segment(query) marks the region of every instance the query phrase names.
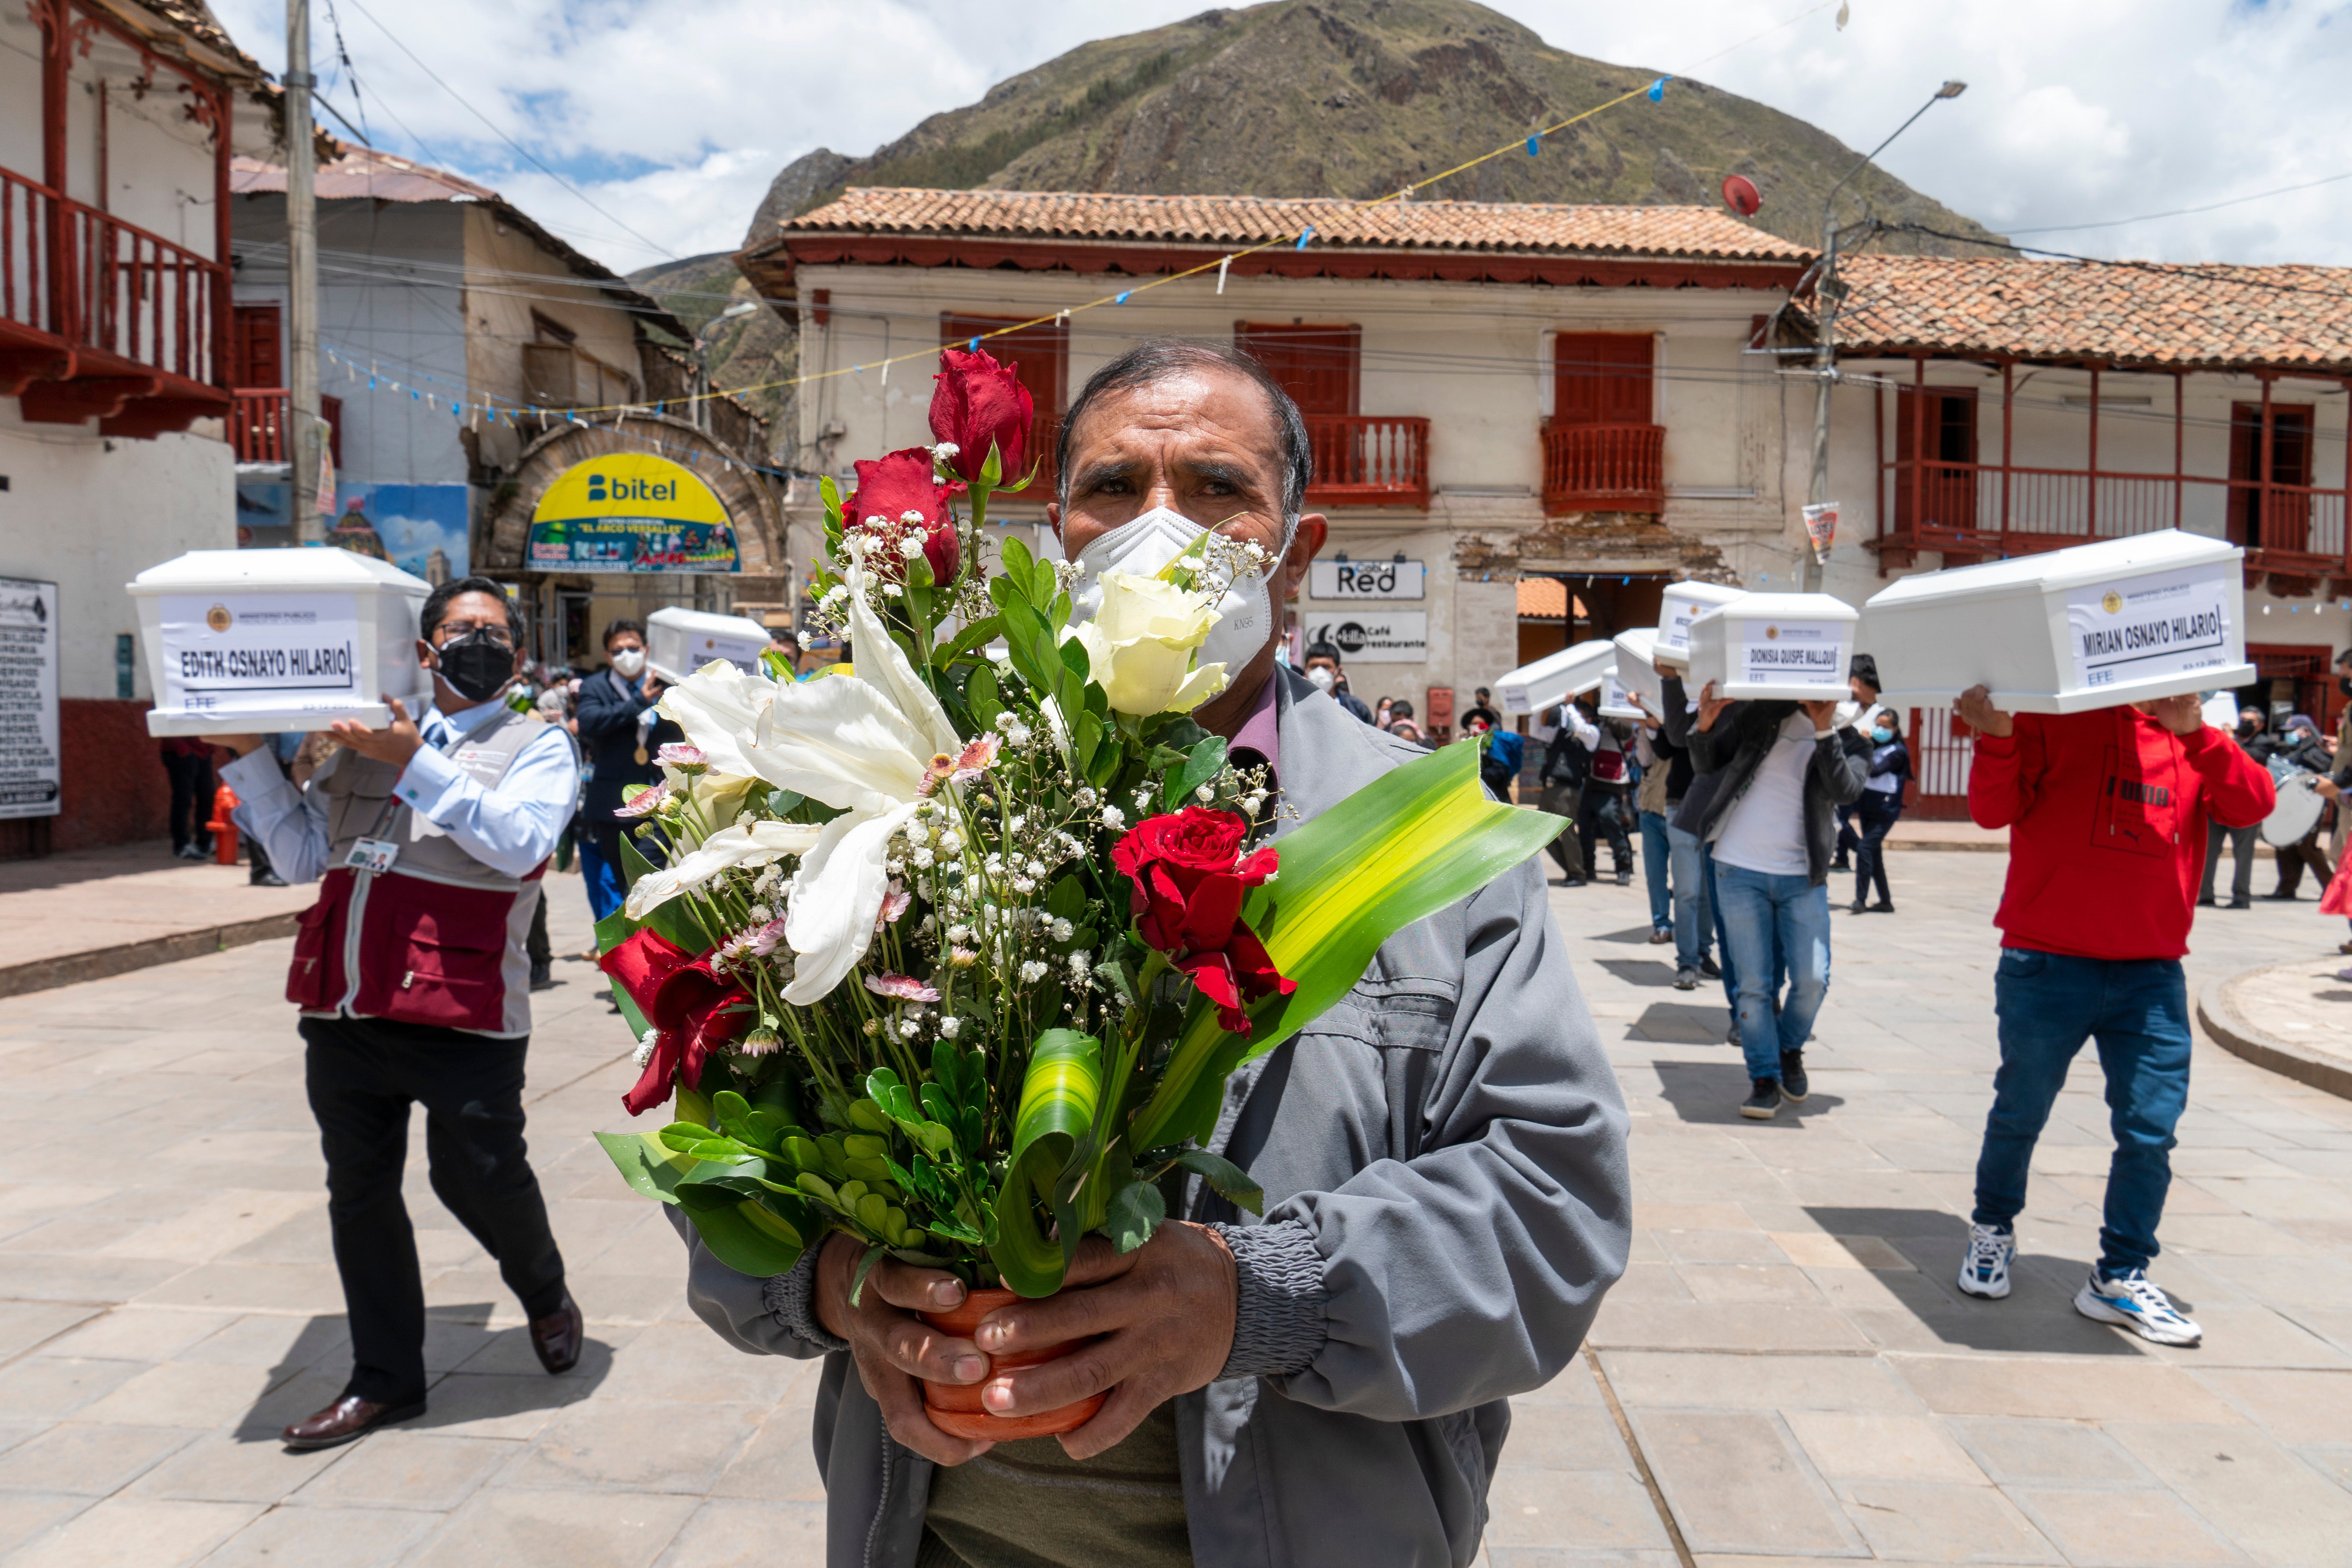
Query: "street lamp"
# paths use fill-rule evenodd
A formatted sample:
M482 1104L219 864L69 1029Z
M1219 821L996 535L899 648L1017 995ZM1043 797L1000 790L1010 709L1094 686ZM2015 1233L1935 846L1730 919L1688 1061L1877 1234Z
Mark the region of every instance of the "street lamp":
M694 423L706 431L709 428L707 408L707 398L711 390L707 361L709 335L720 322L747 315L758 308L757 301L736 302L713 317L696 334L692 345L696 364L698 395L693 402Z
M1837 278L1838 232L1833 214L1837 194L1937 102L1956 98L1966 90L1966 82L1948 79L1925 103L1832 185L1824 198L1820 275L1814 289L1819 303L1816 367L1817 383L1815 421L1809 501L1817 506L1828 500L1831 398L1835 374L1835 324L1838 307L1846 290ZM1822 563L1807 539L1802 551L1802 584L1805 592L1819 592L1822 578Z

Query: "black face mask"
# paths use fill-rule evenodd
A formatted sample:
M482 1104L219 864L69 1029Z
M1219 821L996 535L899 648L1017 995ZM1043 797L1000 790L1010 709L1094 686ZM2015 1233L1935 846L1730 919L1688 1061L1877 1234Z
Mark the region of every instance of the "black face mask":
M514 648L491 640L478 630L450 640L437 650L437 669L442 678L461 695L477 703L496 697L511 680L514 669Z
M2352 696L2352 677L2347 677L2337 679L2340 691L2348 696Z

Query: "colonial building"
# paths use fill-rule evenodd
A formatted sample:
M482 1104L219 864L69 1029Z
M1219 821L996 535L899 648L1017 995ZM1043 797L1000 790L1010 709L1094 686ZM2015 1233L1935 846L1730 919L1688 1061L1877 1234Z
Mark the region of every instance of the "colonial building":
M1016 364L1037 403L1040 445L1047 449L1069 397L1093 370L1142 337L1173 335L1228 342L1259 355L1302 405L1314 439L1317 479L1308 502L1332 522L1327 559L1296 607L1297 635L1338 642L1360 695L1406 695L1436 707L1521 661L1517 580L1551 574L1572 584L1588 619L1530 626L1535 647L1654 621L1660 587L1678 576L1785 578L1793 563L1781 399L1769 358L1742 352L1802 275L1808 253L1710 209L1406 202L1369 209L1338 201L853 189L738 257L757 289L797 315L804 384L795 404L802 467L845 476L852 459L926 440L930 365L883 361L1042 317L988 346ZM1011 526L1036 527L1047 486L1033 500L995 510ZM794 509L794 557L814 552L814 509ZM1099 297L1117 302L1060 318L1064 308ZM1401 571L1338 571L1370 562Z
M0 851L3 858L163 834L169 791L142 717L151 697L135 647L136 616L122 586L137 571L187 550L233 543L232 456L222 436L228 409L229 241L226 198L233 153L268 149L274 129L263 74L199 5L166 0L38 0L0 9Z
M730 397L688 401L695 367L683 349L692 332L651 300L488 188L447 173L353 143L317 170L322 403L335 469L331 540L375 552L423 577L481 571L523 584L533 611L534 656L552 664L596 662L604 622L673 604L711 609L790 605L777 548L781 517L775 485L747 460L763 447L757 420ZM651 574L545 570L531 564L527 546L534 508L551 479L582 459L621 452L646 452L685 464L714 490L738 541L735 570ZM240 540L254 546L290 542L287 447L285 170L274 163L238 158L232 175L236 300L230 344Z

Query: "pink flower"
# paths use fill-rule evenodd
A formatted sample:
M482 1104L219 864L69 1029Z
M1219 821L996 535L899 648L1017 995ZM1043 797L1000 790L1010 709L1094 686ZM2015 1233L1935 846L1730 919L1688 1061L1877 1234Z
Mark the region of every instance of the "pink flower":
M615 817L631 818L648 816L658 809L668 798L668 784L665 781L645 790L614 810Z
M782 919L746 928L730 935L719 947L714 962L720 966L730 966L751 958L763 957L772 953L782 942L786 921Z
M964 784L974 780L993 764L1001 751L1003 741L995 734L987 734L969 742L958 754L951 756L945 752L935 753L929 763L925 779L918 785L918 794L927 795L931 794L940 783L950 780Z
M701 750L689 744L673 742L661 745L656 753L656 761L665 766L690 774L700 773L708 769L708 759Z
M863 979L866 988L877 994L905 1002L920 1003L937 1003L940 998L937 990L910 977L900 975L887 975L877 976L869 974Z
M887 895L877 917L876 929L878 932L887 925L894 923L903 916L911 904L911 895L903 890L902 884L894 879L889 884Z

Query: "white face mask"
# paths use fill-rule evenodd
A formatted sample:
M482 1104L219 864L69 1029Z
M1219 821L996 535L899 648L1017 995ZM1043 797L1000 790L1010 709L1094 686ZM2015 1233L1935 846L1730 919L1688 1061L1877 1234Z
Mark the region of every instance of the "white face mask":
M1318 689L1328 693L1336 684L1334 673L1328 668L1318 666L1307 670L1307 678Z
M1090 620L1101 605L1100 574L1113 568L1145 576L1155 574L1209 531L1170 509L1157 506L1090 542L1075 559L1082 575L1073 591L1072 623ZM1223 662L1231 679L1265 646L1273 627L1273 611L1267 576L1236 577L1216 607L1219 617L1196 656L1199 667Z
M625 647L614 651L609 657L612 668L625 679L635 679L644 670L646 657L643 648Z

